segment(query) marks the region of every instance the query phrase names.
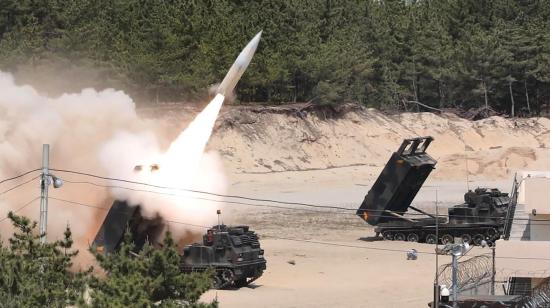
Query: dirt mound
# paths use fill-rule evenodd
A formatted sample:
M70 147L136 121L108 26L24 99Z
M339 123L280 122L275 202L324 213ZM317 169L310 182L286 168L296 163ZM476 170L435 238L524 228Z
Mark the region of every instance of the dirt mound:
M296 104L280 107L254 107L230 106L223 109L208 148L220 152L229 173L268 173L292 171L318 170L354 166L383 167L391 153L396 150L403 138L430 135L436 139L428 152L439 161L433 177L443 179L464 179L468 169L470 177L487 178L506 178L519 169L547 169L550 164L549 151L546 146L550 143L550 120L543 118L508 119L496 116L476 121L467 120L450 113L437 114L429 113L406 113L395 115L388 115L373 109L368 109L355 105L344 105L337 108L331 107L318 108L310 104ZM155 112L154 117L164 119L171 130L177 133L198 109L189 108L177 110L173 108Z

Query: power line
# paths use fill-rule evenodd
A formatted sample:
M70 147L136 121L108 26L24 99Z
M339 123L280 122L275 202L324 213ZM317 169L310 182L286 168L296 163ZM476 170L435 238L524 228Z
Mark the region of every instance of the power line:
M4 191L0 192L0 195L2 195L16 189L25 185L41 177L40 176L39 174L38 176L34 177L29 180L14 186Z
M203 191L174 187L156 185L147 183L115 178L107 177L75 171L58 169L49 169L55 171L81 175L107 180L117 181L132 184L147 186L161 189L185 191L195 193L211 195L219 197L231 198L262 202L266 202L280 204L295 205L326 209L333 209L347 211L358 211L355 209L337 206L327 206L309 203L285 201L269 199L254 198L245 196L235 195L229 195ZM182 196L180 195L148 190L135 189L127 187L112 185L105 185L84 181L65 181L68 182L83 184L88 184L101 187L116 188L137 191L146 192L176 196ZM546 220L541 220L520 218L510 219L511 220L542 221L546 221L550 222L550 219ZM467 218L476 218L480 216L472 215L460 215L460 217ZM407 215L414 216L427 216L420 213L407 213ZM485 218L506 219L506 218L498 216L485 217ZM211 201L232 203L228 201L224 201L208 199L201 199ZM371 212L385 212L385 210L368 210ZM440 215L437 217L449 217L446 215ZM251 205L262 206L256 204L244 204L247 205ZM386 215L385 217L394 217L391 215ZM288 208L292 210L297 208Z
M2 184L6 182L20 178L25 176L31 173L42 170L40 169L34 169L18 175L10 178L5 179L0 181L0 184Z
M285 204L319 208L328 210L333 209L356 212L356 209L347 208L335 206L327 206L297 202L290 202L278 200L253 198L235 195L228 195L208 192L161 186L140 182L119 179L109 178L76 172L70 171L71 173L82 174L88 176L97 177L103 179L148 186L163 189L187 191L187 192L200 193L228 198L233 198L264 202L268 202L280 204ZM306 210L292 207L283 207L268 205L239 202L226 200L218 200L200 197L189 196L157 191L133 188L115 185L107 185L86 181L76 181L64 180L65 182L75 184L87 184L99 187L121 189L140 192L144 192L165 195L210 201L221 203L228 203L263 207L267 207L296 210ZM550 219L540 219L518 218L515 219L496 216L483 217L506 220L523 220L532 222L535 221L541 221L550 222ZM427 216L427 215L420 213L407 213L407 216ZM460 215L461 218L477 218L480 216L470 215ZM379 217L394 218L394 215L384 214L380 214ZM370 212L385 212L385 210L367 210ZM62 172L70 172L65 170L50 169L52 170ZM323 211L312 211L315 212L333 213L335 212ZM442 218L449 217L446 215L437 215ZM356 215L354 212L352 215Z
M266 202L280 204L294 205L310 207L326 209L332 209L349 211L353 209L335 206L325 206L299 202L279 201L279 200L255 198L237 195L227 195L197 190L188 189L156 185L140 182L100 176L92 174L68 170L50 168L50 170L60 172L82 175L107 180L122 182L131 184L140 185L162 189L175 190L190 192L228 198L233 198L261 202ZM310 240L280 237L270 236L266 236L273 238L284 240L302 242L325 245L342 247L367 249L396 252L408 252L405 250L401 250L385 248L360 246L325 242ZM99 186L124 189L184 197L190 197L180 195L161 192L133 189L126 187L108 185L104 185L88 182L72 182ZM231 201L224 201L195 197L191 198L245 205L273 207L296 210L303 210L298 208L281 207L269 205L263 205ZM108 208L86 204L54 197L50 197L51 199L76 205L94 208L104 210L109 210ZM42 169L34 169L13 177L2 180L0 184L20 178ZM505 257L501 256L497 258L505 259L528 260L545 260L550 261L550 259L544 258L520 257ZM0 193L1 195L18 188L38 178L38 176L25 182L12 187ZM23 205L14 211L16 213L22 210L41 197L37 197ZM209 227L197 225L176 221L167 220L167 222L204 228L209 228ZM514 220L545 221L550 221L546 220L519 219ZM416 253L427 254L436 254L434 253L421 251ZM5 221L8 217L0 219L0 222ZM502 217L493 217L497 219Z
M292 241L301 242L311 243L324 245L345 247L354 248L369 249L386 251L399 252L410 252L407 250L390 249L375 247L358 246L354 245L342 244L326 242L310 240L290 238L279 237L267 235L263 235L266 237L269 237L277 239ZM522 257L518 257L500 256L496 259L510 259L527 260L531 260L550 261L550 258L544 258ZM424 254L435 255L435 253L433 252L417 251L417 253Z
M111 208L106 208L104 207L91 205L79 202L53 197L49 197L50 199L76 205L92 208L101 209L99 210L109 211L110 209ZM174 223L183 225L196 227L209 229L211 227L200 225L187 223L176 221L168 220L164 220L169 223Z
M283 240L299 242L304 242L308 243L324 245L329 246L335 246L339 247L354 248L374 250L406 253L409 250L392 249L388 248L384 248L364 246L345 244L334 243L321 241L301 239L281 237L274 236L268 235L263 235L266 237ZM426 254L435 255L435 252L417 251L417 253L422 254Z
M200 228L206 229L210 229L211 227L201 225L186 223L177 221L169 220L165 220L169 223L173 223L188 226Z
M147 192L164 195L168 195L172 196L189 198L194 199L211 201L216 202L250 206L263 207L283 209L296 210L307 211L326 214L349 214L347 213L343 213L317 210L296 208L288 207L284 207L272 205L259 204L239 202L235 201L219 200L205 198L199 197L187 196L176 194L165 193L161 192L145 190L135 189L125 187L106 185L102 185L94 183L86 182L77 182L65 180L64 181L68 183L79 184L91 184L96 186L105 187L111 187L131 190L134 191L140 191ZM70 203L79 203L54 197L50 197L50 199ZM108 208L83 204L80 204L87 207L95 208L103 210L108 210ZM550 224L526 224L512 223L518 225L550 225ZM388 215L386 216L391 218L394 216Z
M101 176L88 173L73 171L69 170L57 169L50 168L50 170L59 172L82 175L101 179L106 180L115 181L132 184L145 186L162 189L172 190L176 190L209 195L220 197L240 199L251 201L266 202L278 204L295 205L318 208L331 209L344 210L348 211L353 209L343 207L333 206L325 206L313 204L298 202L282 201L269 199L265 199L255 198L237 195L228 195L216 193L197 190L174 187L164 186L122 179Z
M26 203L17 209L11 212L16 213L22 210L31 204L35 201L41 198L39 197L37 197ZM0 218L0 223L4 221L10 217L6 217L1 219Z
M374 250L405 253L410 251L405 250L367 246L361 246L355 245L326 242L314 240L299 239L293 238L280 237L268 235L263 235L263 236L272 238L277 239L290 241L301 242L324 245L342 247ZM58 198L50 197L52 199L76 205L88 207L101 209L106 211L110 210L108 208L86 204L84 203L67 200ZM500 256L496 259L506 259L529 260L533 260L550 261L550 258L517 257ZM207 226L194 224L172 220L164 220L170 223L172 223L196 227L208 229L212 227ZM424 254L433 255L437 254L435 252L417 251L417 253Z
M331 214L350 214L356 216L356 213L349 213L349 211L356 211L356 209L350 209L348 207L346 212L340 212L328 211L334 208L320 205L317 205L317 208L325 208L328 210L317 210L292 207L286 207L264 204L251 203L225 200L219 200L201 197L164 192L151 190L133 188L115 185L107 185L86 181L78 181L64 180L64 182L72 184L86 184L106 188L111 188L150 193L164 195L200 200L210 201L220 203L225 203L251 206L295 210L309 211L311 212ZM539 219L517 218L514 219L508 218L508 220L522 221L522 220L531 222L536 221L550 222L550 219ZM377 214L376 216L387 218L395 218L395 216L387 214ZM513 224L520 225L550 225L550 224L534 224L532 223L520 224L514 221ZM480 216L470 215L460 215L461 218L477 218ZM492 218L506 220L506 217L495 216L485 217L486 218ZM428 216L420 213L407 213L407 215L422 216ZM439 215L435 217L443 218L448 217L447 215ZM383 210L368 210L371 211L386 212ZM279 203L285 203L285 201L279 201ZM222 196L227 196L225 195L219 194Z
M64 182L72 184L87 184L99 187L121 189L139 192L153 193L154 194L165 195L178 197L200 200L210 201L220 203L228 203L233 204L253 206L260 207L265 207L283 209L298 210L315 212L322 213L335 213L333 212L326 211L291 207L287 207L264 204L251 203L234 201L226 200L219 200L201 197L177 194L170 193L150 190L138 189L120 186L114 185L104 185L96 183L84 181L76 181L64 180Z
M110 208L103 207L99 206L96 206L78 202L68 200L50 196L49 199L50 199L62 202L78 205L86 207L100 209L105 211L109 211Z

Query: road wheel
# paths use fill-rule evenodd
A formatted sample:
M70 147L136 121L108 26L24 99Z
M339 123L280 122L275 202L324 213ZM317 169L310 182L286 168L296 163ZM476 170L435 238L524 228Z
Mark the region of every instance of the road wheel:
M222 273L222 279L224 284L230 284L233 282L234 278L234 274L232 270L230 269L224 269Z
M481 234L475 234L473 238L473 241L474 245L479 246L480 246L483 240L484 240L484 236Z
M248 285L248 282L246 277L244 278L240 278L242 279L235 280L235 286L241 288L239 287L244 287Z
M497 230L494 228L491 228L487 229L485 233L490 240L491 238L491 240L496 238L497 234Z
M213 283L213 288L218 289L220 289L222 285L223 284L222 279L219 275L215 275L217 276L214 276Z
M449 234L444 234L441 238L441 243L445 245L446 244L453 243L454 241L454 237Z
M411 233L407 235L407 241L412 242L419 242L419 238L418 234L414 233Z
M469 245L472 241L472 237L471 235L466 233L466 234L461 235L461 236L463 243L468 243Z
M399 241L404 241L406 238L404 234L402 233L396 233L394 237L394 240Z
M394 236L392 232L386 231L381 233L383 234L382 235L385 240L390 240L390 241L394 239Z
M437 240L436 236L434 235L436 234L428 234L426 237L425 242L428 244L436 244Z

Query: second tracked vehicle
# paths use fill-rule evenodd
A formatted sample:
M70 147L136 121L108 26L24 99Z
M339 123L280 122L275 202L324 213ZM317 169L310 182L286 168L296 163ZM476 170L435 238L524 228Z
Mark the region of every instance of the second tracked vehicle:
M393 240L417 242L423 242L433 244L439 242L444 244L453 242L456 237L462 238L463 242L479 245L485 240L491 242L501 237L506 227L507 215L511 204L511 200L507 193L503 193L496 189L477 188L464 194L464 203L449 208L447 217L436 216L410 205L437 162L425 152L433 140L430 136L410 139L405 139L398 150L394 152L380 175L368 193L356 214L368 223L375 226L375 232L377 237L381 235L385 240ZM410 209L417 213L411 215L406 212Z

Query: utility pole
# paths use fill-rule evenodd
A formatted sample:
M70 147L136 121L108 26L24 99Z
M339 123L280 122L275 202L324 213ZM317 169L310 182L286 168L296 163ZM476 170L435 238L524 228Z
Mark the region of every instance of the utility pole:
M435 256L436 260L435 265L435 271L434 294L434 307L437 308L439 307L440 290L439 281L439 269L438 258L439 254L438 252L439 230L439 226L438 203L438 189L436 188L435 204L436 222L435 220L436 226L436 236L435 251L436 255Z
M466 180L467 188L468 192L470 190L469 185L469 173L468 160L468 156L466 144L464 146L465 159L466 171Z
M446 244L444 248L436 253L448 254L452 255L452 297L453 307L458 307L458 295L459 291L458 280L458 258L466 254L470 249L469 243L463 243L461 238L455 238L454 243L450 243Z
M49 170L49 144L43 144L42 164L41 185L40 217L39 227L40 235L40 242L45 245L46 242L47 222L48 200L48 188L50 179Z
M492 269L491 288L491 295L494 295L495 293L495 285L496 267L495 263L496 253L496 240L491 248L492 252Z
M220 220L221 210L218 209L217 211L218 223L218 230L220 233L221 229L221 224Z
M457 276L458 272L458 254L452 253L452 290L453 288L452 293L453 307L458 307L458 280Z

